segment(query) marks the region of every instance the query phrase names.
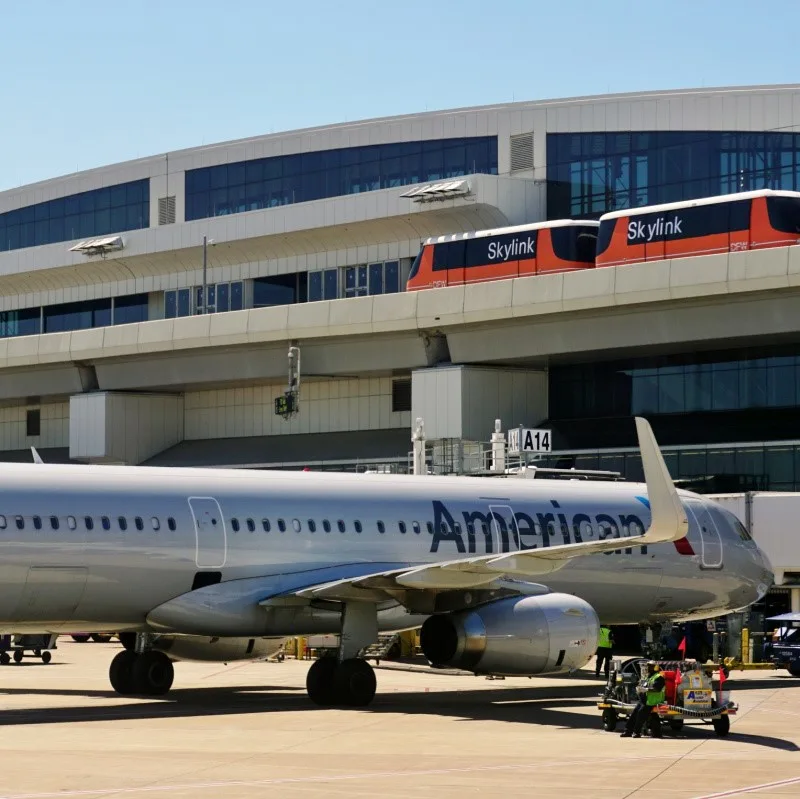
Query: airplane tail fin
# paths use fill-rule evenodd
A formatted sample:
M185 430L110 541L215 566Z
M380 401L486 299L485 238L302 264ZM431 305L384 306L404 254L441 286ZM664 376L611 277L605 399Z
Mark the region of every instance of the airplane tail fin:
M689 526L686 513L663 458L649 423L644 418L636 417L635 419L651 514L651 523L645 535L649 543L669 542L679 540L686 536Z

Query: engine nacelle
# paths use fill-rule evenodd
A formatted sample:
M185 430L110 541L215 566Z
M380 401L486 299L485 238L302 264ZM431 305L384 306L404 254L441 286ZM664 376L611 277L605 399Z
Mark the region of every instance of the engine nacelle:
M539 596L509 597L473 609L428 617L422 627L419 639L423 653L434 666L464 669L479 674L516 675L532 675L562 672L583 667L596 652L600 622L592 606L576 596L555 593Z
M166 654L172 659L207 662L225 662L264 659L277 652L285 638L244 638L160 635L153 642L153 648Z

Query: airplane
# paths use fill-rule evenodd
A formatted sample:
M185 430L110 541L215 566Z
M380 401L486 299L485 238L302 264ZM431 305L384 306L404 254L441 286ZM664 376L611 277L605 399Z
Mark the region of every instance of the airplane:
M339 633L338 656L320 658L309 668L306 685L309 698L318 705L366 706L377 692L374 670L359 654L385 630L420 629L421 648L431 665L496 675L560 674L583 667L596 652L599 624L636 624L709 617L741 609L762 598L774 581L770 564L736 517L710 500L675 488L647 420L635 419L646 483L564 480L295 472L88 465L12 464L0 465L0 629L16 633L119 632L126 647L113 658L108 672L117 693L160 697L172 688L175 661L265 659L290 636Z

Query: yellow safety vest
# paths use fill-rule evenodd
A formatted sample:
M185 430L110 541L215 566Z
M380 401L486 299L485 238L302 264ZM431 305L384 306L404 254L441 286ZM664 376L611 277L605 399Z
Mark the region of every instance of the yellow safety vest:
M611 630L606 627L600 627L599 631L598 648L611 648Z
M665 701L665 686L658 690L653 687L653 684L657 678L661 677L660 673L657 672L648 678L646 682L647 686L646 695L646 702L648 706L655 706L661 704Z

